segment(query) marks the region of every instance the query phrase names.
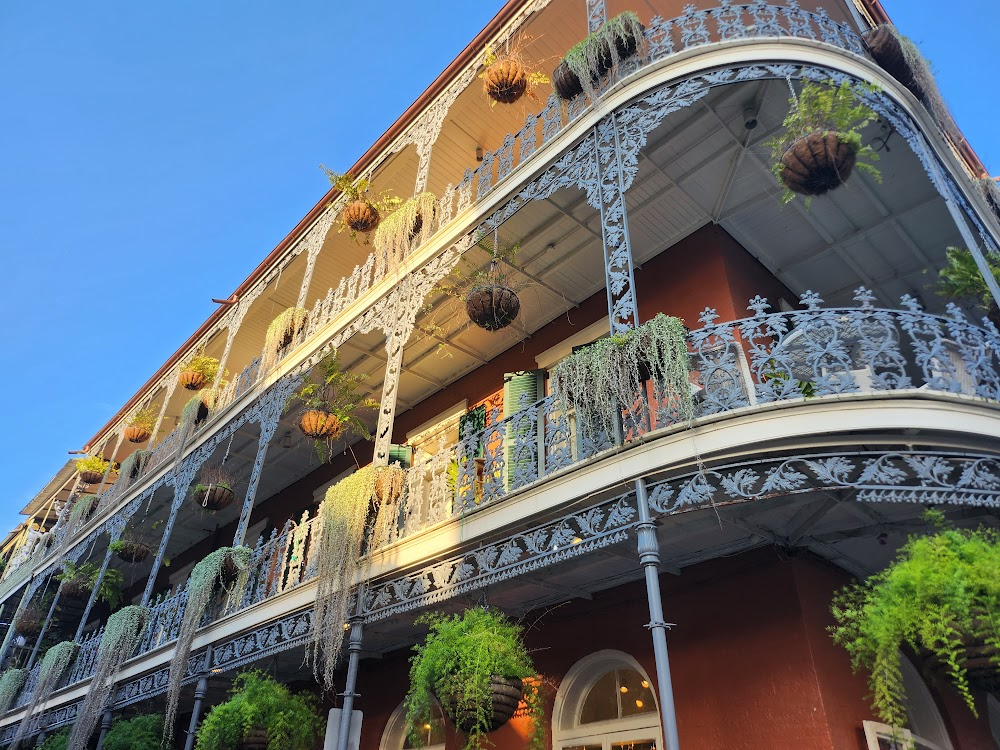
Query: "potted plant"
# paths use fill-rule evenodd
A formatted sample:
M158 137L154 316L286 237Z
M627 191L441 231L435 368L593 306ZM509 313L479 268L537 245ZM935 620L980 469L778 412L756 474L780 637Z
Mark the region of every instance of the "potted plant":
M769 141L773 162L772 170L784 190L781 201L786 204L798 194L807 195L807 207L811 197L824 194L846 182L855 167L868 173L877 181L881 181L881 175L871 162L878 160L878 154L868 145L862 144L861 129L878 118L872 109L858 99L850 82L845 80L842 84L803 82L801 92L789 98L790 110L784 121L785 132Z
M115 719L105 736L102 746L102 750L162 750L161 741L164 721L162 716L158 714L140 714L129 719L121 718Z
M1000 328L1000 312L970 250L964 248L950 247L946 251L946 266L940 270L935 291L940 295L953 300L965 299L973 302L980 308L987 311L987 318ZM1000 258L993 254L986 254L987 263L995 279L1000 283Z
M125 562L133 564L139 563L145 560L151 552L151 548L147 544L137 541L129 539L120 539L114 541L109 545L109 549L120 559Z
M66 597L78 599L85 599L89 597L100 574L100 568L92 563L77 564L67 560L63 565L62 571L54 577L61 582L61 593ZM98 599L106 603L113 609L120 603L122 595L122 587L123 577L121 571L114 568L108 567L101 578L100 587L98 591Z
M43 612L41 607L33 603L27 605L24 609L18 616L15 622L15 628L17 633L29 639L36 637L40 634L45 620L45 612Z
M76 468L82 481L86 484L96 484L101 482L110 465L110 461L98 455L94 455L76 459Z
M294 339L304 328L308 318L308 312L305 308L293 307L285 310L276 317L269 325L266 333L264 346L261 358L261 368L267 373L277 362L279 358L279 353L288 348Z
M549 78L539 71L530 71L524 60L523 51L525 46L533 40L530 36L519 36L513 44L508 41L501 49L487 45L482 63L485 70L478 77L483 80L484 93L491 99L491 107L498 103L511 104L517 101L525 94L534 101L539 101L534 92L535 87L549 83Z
M616 68L621 61L645 49L644 27L634 12L627 11L606 21L603 25L569 50L560 64L553 72L552 81L557 95L564 100L571 100L586 90L589 97L594 98L594 87L606 73Z
M342 372L337 352L333 351L322 359L312 371L312 380L291 396L286 403L286 410L297 404L303 407L298 419L299 429L308 437L314 440L320 460L326 460L330 444L346 430L365 439L371 439L365 423L356 415L360 408L378 408L378 403L357 391L365 376Z
M437 211L437 200L433 193L424 192L403 202L388 216L383 218L375 232L373 241L376 248L382 255L389 270L394 270L409 253L415 239L419 236L421 244L429 237Z
M150 450L142 449L137 449L122 460L119 471L122 476L127 477L129 481L134 481L141 475L151 454Z
M158 414L158 405L154 404L137 410L129 421L128 425L125 430L125 437L129 442L136 443L141 443L147 441L151 436L157 420Z
M192 356L183 362L180 368L179 383L188 390L200 390L210 383L214 382L219 372L220 363L218 359L200 353Z
M43 743L38 746L38 750L67 750L70 727L66 727L46 737Z
M24 684L28 674L26 669L18 668L8 668L0 677L0 716L9 710Z
M196 750L239 750L243 748L258 748L270 750L312 750L324 723L320 716L316 697L305 693L293 694L288 688L259 671L249 671L237 676L232 687L229 700L212 708L199 726L196 737Z
M435 699L458 729L466 735L467 748L478 750L486 744L485 734L496 730L510 719L523 700L526 714L534 721L528 747L541 749L544 739L544 709L535 667L523 641L521 626L496 611L476 606L452 617L430 612L417 621L430 625L430 630L423 644L416 644L411 660L410 685L406 700L408 727L418 727L430 722ZM411 729L410 740L419 743L418 733Z
M515 320L520 311L520 300L505 269L519 250L519 243L502 247L487 237L481 237L478 242L479 246L490 254L490 260L485 270L478 270L464 279L465 292L464 301L468 317L475 325L492 332L505 328Z
M339 227L338 231L348 230L352 240L356 241L359 233L368 234L377 228L381 220L382 214L398 207L402 201L390 195L389 191L373 192L370 180L366 178L357 178L349 173L337 173L321 165L332 186L340 192L347 200L338 217Z
M235 499L234 488L236 480L232 474L220 465L218 466L207 466L201 470L199 478L192 491L192 497L194 501L210 512L215 512L230 506Z
M924 82L931 76L929 67L914 43L910 39L903 35L891 24L881 24L863 34L865 41L874 60L894 78L906 87L920 100L925 96Z
M830 628L834 640L849 652L854 669L868 669L874 709L884 722L899 728L907 723L899 651L905 644L938 660L948 678L974 714L976 710L970 684L978 677L994 678L1000 665L1000 534L995 528L958 529L946 523L943 512L931 509L923 514L930 526L929 534L910 536L888 568L842 589L834 598L831 609L837 624Z

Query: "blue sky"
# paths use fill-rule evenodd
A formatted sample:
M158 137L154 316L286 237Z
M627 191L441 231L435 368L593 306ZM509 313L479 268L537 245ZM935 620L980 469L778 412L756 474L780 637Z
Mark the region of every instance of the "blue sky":
M502 0L354 3L306 0L279 3L190 0L0 3L0 149L0 245L6 279L0 303L7 343L0 350L0 392L7 394L0 445L12 466L0 505L0 535L19 520L17 513L76 449L80 448L216 307L209 299L227 296L323 195L327 186L318 164L347 168L375 141L501 7ZM882 0L899 27L917 41L933 63L944 95L974 147L991 170L1000 170L1000 148L992 140L998 107L993 75L1000 11L992 0L955 0L944 19L940 4L924 0ZM959 30L976 28L974 38Z

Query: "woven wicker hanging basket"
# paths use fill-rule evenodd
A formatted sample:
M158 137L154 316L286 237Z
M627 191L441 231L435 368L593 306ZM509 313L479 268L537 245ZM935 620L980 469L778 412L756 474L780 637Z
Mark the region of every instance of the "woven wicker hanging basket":
M342 222L355 232L367 233L376 229L381 218L378 210L367 201L359 199L348 203L342 211L340 217Z
M791 144L782 157L781 181L790 190L796 193L811 196L822 195L844 183L850 176L857 160L857 150L855 146L842 140L839 133L835 131L821 132L817 131L802 137Z
M507 286L499 284L484 284L473 287L466 296L466 310L470 320L478 326L489 331L497 331L509 326L518 316L520 309L520 301L515 291Z
M487 733L496 731L510 720L516 711L523 695L523 683L521 679L491 675L492 711L486 711L486 722L480 727L477 718L477 712L461 705L461 696L449 696L439 701L446 709L449 716L460 731L466 734L478 728Z
M206 383L206 377L200 372L190 370L180 371L179 378L179 382L185 389L197 391L205 387Z
M300 416L298 424L301 431L308 437L315 440L333 440L340 436L343 429L343 425L337 416L325 411L317 409L307 409Z
M205 488L197 490L193 493L193 500L207 510L213 512L221 510L232 504L235 498L233 490L226 486L218 484L212 484Z
M915 76L912 67L908 61L898 38L886 25L880 25L864 34L863 36L873 58L884 70L908 89L920 100L924 97L925 91Z
M151 436L151 432L143 426L131 425L125 429L125 437L129 442L136 443L141 443L147 441Z
M104 476L102 472L88 470L80 472L81 481L87 484L96 484L101 482Z
M116 551L118 558L125 562L134 564L142 562L148 557L151 552L151 548L145 544L139 542L123 540L121 548Z
M516 102L527 91L528 79L527 71L519 61L511 59L504 59L496 62L488 68L483 75L485 93L491 98L499 103L510 104Z

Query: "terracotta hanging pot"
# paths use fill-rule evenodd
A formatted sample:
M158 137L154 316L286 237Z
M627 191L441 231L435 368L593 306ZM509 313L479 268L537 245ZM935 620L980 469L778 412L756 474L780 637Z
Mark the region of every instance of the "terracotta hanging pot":
M810 196L821 195L843 184L851 174L857 159L857 149L852 144L842 141L839 133L835 131L821 132L817 131L804 136L793 142L782 157L781 181L791 191Z
M116 555L123 561L134 564L139 563L146 559L151 552L150 547L140 542L122 540L122 548L116 551Z
M554 70L551 78L553 86L557 95L564 100L570 100L583 93L583 86L578 76L570 70L569 66L563 60Z
M341 212L341 221L353 231L367 233L376 229L380 221L380 215L377 209L367 201L359 199L347 204Z
M526 91L528 82L527 72L518 60L504 59L493 64L483 73L484 89L488 96L498 102L508 104L516 102Z
M126 428L125 433L125 437L129 442L136 443L141 443L147 441L151 436L151 432L146 428L141 426L131 425Z
M304 411L300 416L298 424L301 431L308 437L315 440L334 440L341 434L343 427L339 418L331 413L317 409L310 409Z
M200 390L206 386L206 377L200 372L190 370L180 371L179 378L179 383L186 389L195 391Z
M96 484L101 482L104 476L102 472L88 470L80 472L80 479L86 484Z
M485 725L481 727L484 732L494 732L510 720L516 711L523 695L523 683L521 679L492 675L491 680L492 704L492 712L487 711ZM476 711L461 706L461 696L449 696L439 702L446 708L457 729L466 734L478 727L479 723Z
M223 485L213 484L205 488L197 490L193 493L193 500L206 509L213 512L221 510L232 504L235 498L233 490Z
M907 60L902 47L898 38L886 25L881 25L863 34L873 59L888 73L907 88L919 99L923 98L925 93L923 88L914 76L913 69Z
M472 288L466 296L466 309L470 320L478 326L489 331L495 331L505 328L515 320L520 310L520 303L517 294L509 287L497 284L484 284Z

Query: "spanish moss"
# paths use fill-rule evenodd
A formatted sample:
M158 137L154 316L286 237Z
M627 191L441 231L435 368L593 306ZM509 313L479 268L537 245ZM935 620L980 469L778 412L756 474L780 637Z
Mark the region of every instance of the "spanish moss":
M10 750L15 750L26 735L31 725L35 711L39 703L48 699L75 658L78 648L78 643L71 641L65 641L57 644L48 649L40 663L37 681L31 696L31 700L11 742Z
M296 335L300 333L304 327L309 313L305 308L294 307L285 310L274 319L269 326L266 333L265 342L261 357L261 372L265 373L270 372L279 359L278 353L293 342Z
M432 193L424 192L406 201L390 215L382 220L375 232L373 241L377 252L381 255L376 264L393 273L409 253L415 238L418 247L426 242L432 233L437 207L436 197Z
M27 670L18 668L12 668L5 671L0 678L0 715L9 710L25 682L27 677Z

